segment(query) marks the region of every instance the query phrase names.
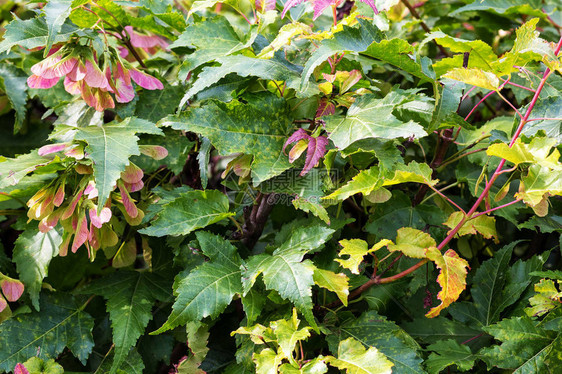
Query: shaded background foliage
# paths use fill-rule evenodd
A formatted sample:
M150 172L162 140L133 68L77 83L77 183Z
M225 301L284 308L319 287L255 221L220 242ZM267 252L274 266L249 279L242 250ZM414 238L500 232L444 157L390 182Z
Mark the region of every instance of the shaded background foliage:
M0 371L20 373L322 373L557 372L562 370L560 272L562 84L562 10L559 1L461 0L410 2L406 0L348 1L165 1L53 0L45 2L8 1L1 4L0 66Z

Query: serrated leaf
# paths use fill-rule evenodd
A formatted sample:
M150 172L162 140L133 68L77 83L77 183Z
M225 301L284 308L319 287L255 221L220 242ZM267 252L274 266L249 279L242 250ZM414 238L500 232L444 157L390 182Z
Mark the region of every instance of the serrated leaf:
M83 311L81 306L72 296L61 294L42 294L40 304L42 312L33 312L20 319L14 318L0 324L0 345L5 348L0 350L0 370L11 371L18 362L23 362L33 355L45 360L56 357L67 347L85 365L94 345L92 334L94 323L93 318ZM38 347L41 347L38 354Z
M400 38L394 38L396 39L384 40L372 44L360 55L364 55L372 57L394 66L424 81L433 81L434 77L429 76L424 70L419 62L413 59L412 56L414 53L414 47L405 40Z
M27 81L27 74L14 66L7 64L0 64L0 87L5 93L12 107L16 112L14 128L14 133L19 132L26 116L27 91L28 87L26 83Z
M386 317L378 315L375 311L369 311L364 313L358 318L354 318L346 322L334 330L334 335L328 336L328 341L333 352L339 341L352 337L358 340L366 347L375 347L387 357L394 365L393 373L419 374L424 372L421 366L423 360L418 356L417 351L419 347L415 341L406 333L392 322L387 320Z
M470 349L467 345L462 345L453 340L448 340L444 341L440 341L427 347L427 349L433 351L429 356L425 364L430 374L438 374L444 369L452 365L456 365L459 370L464 372L472 369L477 358L477 356L473 355Z
M41 290L43 279L47 276L49 264L52 258L58 255L59 247L62 242L62 238L56 230L51 230L46 233L39 232L37 228L28 227L24 232L20 234L15 242L13 256L13 260L16 264L20 279L24 284L26 289L30 296L33 305L36 310L40 309L39 298L39 294Z
M359 97L351 106L348 110L346 116L336 115L325 117L327 130L330 134L329 139L331 139L337 148L344 149L356 141L368 138L380 138L385 139L417 137L423 137L427 135L423 127L413 121L404 122L400 120L393 115L393 110L407 99L405 96L392 92L382 99L378 99L373 95L369 94Z
M187 324L187 341L191 354L184 360L179 363L176 374L206 374L203 370L199 368L204 359L209 351L207 346L209 337L209 328L205 325L201 326L199 322L191 322Z
M412 182L433 185L439 181L431 179L432 172L431 168L426 164L420 164L413 161L406 165L399 165L392 171L387 172L383 170L381 171L376 165L369 169L363 170L358 174L348 183L322 199L332 199L343 200L357 193L361 193L366 196L383 187L403 183Z
M86 148L88 158L93 161L94 176L98 193L98 209L101 210L114 187L116 182L119 178L121 173L129 163L129 158L133 155L140 155L136 133L144 133L156 135L163 135L163 132L152 123L145 120L132 117L130 117L123 121L118 123L112 123L101 126L91 126L78 128L74 137L75 140L84 140L88 145Z
M543 14L540 10L540 3L535 0L530 1L526 3L522 3L517 0L482 0L480 1L474 1L471 3L461 7L452 12L451 15L454 16L463 12L485 10L489 11L492 10L497 13L505 15L520 14L526 14L539 16L543 16Z
M235 294L243 294L240 268L242 261L234 246L219 236L205 232L198 232L196 235L201 246L203 253L211 259L194 269L185 278L177 277L174 286L174 292L176 300L172 308L172 312L166 323L154 333L160 333L189 322L196 322L208 316L215 318L229 305Z
M270 325L276 337L280 350L277 354L283 353L284 357L290 360L293 358L293 352L295 349L297 343L310 337L310 327L306 326L299 330L300 321L297 317L296 309L293 309L293 314L291 320L283 319L272 322Z
M25 368L28 370L28 374L64 374L64 368L52 359L45 361L37 357L32 357L24 363Z
M339 257L348 256L350 257L346 259L342 258L336 258L335 261L339 262L341 266L348 269L355 274L359 274L359 266L363 260L364 256L377 250L384 246L392 244L391 240L384 239L375 244L374 246L369 249L367 243L360 239L354 239L348 240L346 239L339 242L342 248L339 253Z
M399 251L405 254L406 256L416 258L426 258L426 249L436 246L436 241L429 234L419 230L407 227L398 230L397 234L396 243L388 245L389 251Z
M180 101L180 97L183 90L181 86L172 86L165 82L164 83L164 89L160 90L144 90L136 103L135 116L155 123L157 122L167 115L174 113L178 106Z
M291 201L295 209L299 209L305 212L310 213L319 218L323 221L328 225L330 224L330 221L328 213L324 207L320 203L316 202L297 196L296 198Z
M441 300L441 304L431 309L425 316L432 318L438 315L445 308L458 299L458 298L466 286L466 278L468 265L467 261L459 257L457 253L451 249L448 250L442 255L436 247L427 250L427 256L430 260L434 261L436 266L441 270L437 278L437 282L441 285L442 289L438 293L437 298Z
M553 171L546 167L535 164L528 168L527 175L522 178L520 183L519 192L515 194L515 198L521 198L528 206L535 207L549 196L562 195L562 171ZM547 214L541 214L542 217Z
M539 99L533 109L532 116L534 118L552 118L552 120L540 120L528 122L523 129L522 134L530 137L535 135L539 131L544 131L547 137L557 139L557 145L562 143L562 117L562 97L558 95L542 98L544 99Z
M382 35L378 29L364 20L358 19L360 26L359 28L354 28L343 26L342 31L335 33L332 38L322 40L318 49L314 51L306 63L304 67L300 84L300 91L304 92L309 86L309 80L315 68L327 60L328 58L336 53L347 52L352 52L357 53L365 51L374 41L380 41Z
M297 90L301 79L302 73L300 67L292 64L286 61L275 59L262 59L254 58L242 55L233 55L216 58L215 61L221 65L204 67L191 88L186 93L183 97L180 103L180 108L196 94L216 83L228 75L234 73L241 77L257 77L266 80L285 81L288 88ZM318 89L311 85L301 93L298 91L298 96L311 96L317 93Z
M278 354L270 348L264 348L261 352L252 354L253 359L256 365L256 374L273 374L277 373L277 369L281 363L283 358L283 354Z
M4 188L17 185L24 176L37 169L48 164L53 161L38 155L37 150L35 150L30 153L21 155L14 158L8 158L0 157L0 188Z
M300 35L304 34L306 35L312 33L311 27L305 24L298 22L294 22L289 24L283 25L279 30L275 38L267 47L263 48L257 56L259 58L263 58L268 59L273 58L275 52L288 45L290 45L292 39Z
M235 214L229 212L229 202L227 196L217 190L207 190L201 191L190 191L182 193L175 199L162 205L161 209L157 213L157 218L147 227L138 231L147 235L160 237L168 235L185 235L193 231L207 226L220 221Z
M267 299L265 295L255 289L251 289L245 296L242 296L241 300L246 317L249 325L253 324L261 314L266 303Z
M155 273L147 273L132 271L119 271L90 283L84 288L80 289L80 293L102 295L107 301L107 309L109 313L113 331L114 355L110 373L115 373L126 359L129 351L136 344L138 339L144 332L149 322L152 318L152 306L156 300L165 301L171 296L170 289L171 283L161 276Z
M562 163L559 163L560 153L556 148L550 153L551 149L557 145L557 140L552 138L540 137L534 137L529 144L523 143L519 137L511 147L504 143L497 143L490 145L486 151L488 155L506 159L508 162L512 163L516 166L523 163L531 163L536 164L556 170L562 170Z
M301 261L306 253L317 248L325 242L334 231L320 226L298 229L270 255L265 254L252 256L242 268L242 279L244 287L244 296L248 293L259 275L263 273L263 278L266 288L276 290L282 297L291 301L305 317L309 323L316 328L316 323L312 314L312 293L311 288L314 283L313 276L315 267L310 260Z
M39 17L26 20L15 19L6 26L2 42L0 42L0 54L9 50L14 46L18 46L29 49L45 46L47 42L49 31L45 18ZM57 35L54 39L53 43L63 42L67 41L70 37L77 29L69 24L63 24Z
M143 360L141 356L136 349L131 349L128 353L126 359L122 362L117 371L117 374L143 374L145 367ZM107 359L103 361L96 371L103 373L107 373L113 365L113 353L111 352Z
M387 359L385 355L378 351L376 347L370 347L367 351L362 344L353 338L349 338L340 342L338 348L338 357L336 358L329 356L325 358L325 361L338 368L344 370L349 374L390 374L394 365Z
M49 0L43 8L43 11L48 30L48 34L45 46L43 57L47 57L48 53L51 48L65 21L70 14L71 10L72 0Z
M248 36L246 40L242 40L231 25L227 18L219 16L189 25L185 30L168 48L188 47L197 49L193 53L186 56L186 59L181 68L180 79L184 79L188 72L209 61L235 53L249 47L252 43L257 35L255 32Z
M305 364L300 367L296 367L292 365L288 364L284 364L279 367L279 374L322 374L327 372L328 368L324 361L324 357L320 356L309 361Z
M523 316L503 320L494 325L484 327L484 331L492 335L496 339L502 342L502 344L482 349L479 353L481 358L487 363L488 367L495 366L508 369L517 369L520 373L529 372L540 372L547 369L545 362L545 357L552 351L553 333L540 329L528 316Z
M316 285L320 287L325 288L337 294L338 298L341 300L343 305L347 307L347 300L349 293L348 277L342 273L335 273L331 271L322 269L315 268L313 275L313 279Z
M535 295L529 299L530 307L525 309L526 314L531 317L536 316L541 316L560 305L562 297L562 292L559 292L557 287L561 286L559 282L555 282L549 279L542 279L540 282L534 285Z
M198 133L210 139L213 145L224 155L229 155L235 153L243 153L255 156L251 168L252 166L252 178L255 185L281 173L290 167L287 157L282 153L282 148L290 130L291 120L289 109L284 100L271 95L264 95L248 97L248 105L238 101L224 103L212 100L202 107L185 112L177 116L170 116L161 121L161 125L170 126L175 129Z
M485 215L481 215L477 217L469 220L464 223L456 234L460 236L467 235L472 235L479 234L488 239L493 238L497 238L498 236L495 225L495 217ZM456 212L452 213L444 224L451 229L449 232L453 229L460 223L464 216L464 212Z

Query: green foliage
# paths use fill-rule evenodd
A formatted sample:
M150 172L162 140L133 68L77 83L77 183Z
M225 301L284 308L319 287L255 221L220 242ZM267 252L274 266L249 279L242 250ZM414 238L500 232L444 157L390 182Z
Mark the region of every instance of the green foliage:
M9 1L0 6L0 303L0 372L67 373L317 374L322 373L557 373L562 370L560 236L562 232L562 113L561 6L556 0L440 0L314 1L171 1L52 0L48 1Z

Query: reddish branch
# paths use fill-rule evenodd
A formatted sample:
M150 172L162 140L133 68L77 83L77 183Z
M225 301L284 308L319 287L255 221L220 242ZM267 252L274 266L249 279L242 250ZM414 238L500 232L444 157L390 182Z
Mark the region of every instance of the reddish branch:
M502 174L506 159L501 159L500 163L486 184L484 189L472 207L463 217L456 227L451 230L446 237L437 247L441 251L454 237L463 225L469 220L479 216L516 203L521 200L516 200L498 207L489 209L483 212L477 213L480 204L485 200L489 193L498 176ZM428 259L423 259L409 268L399 273L389 277L383 278L379 276L372 278L355 290L349 295L348 299L353 299L359 296L375 284L380 284L389 283L399 279L411 273L421 267L428 262ZM513 146L520 135L524 127L529 120L529 117L535 106L547 80L551 73L548 67L544 73L527 110L513 136L509 144L510 149ZM332 303L325 306L326 309L331 309L341 304L338 299ZM557 57L562 47L562 37L561 37L554 52Z

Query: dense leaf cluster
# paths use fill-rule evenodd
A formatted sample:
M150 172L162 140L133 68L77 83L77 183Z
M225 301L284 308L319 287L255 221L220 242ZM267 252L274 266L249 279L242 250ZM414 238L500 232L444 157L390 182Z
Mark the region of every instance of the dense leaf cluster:
M408 0L287 0L166 0L162 1L54 0L43 2L13 0L0 5L0 373L167 373L288 374L347 373L351 374L469 372L562 373L562 276L561 265L562 199L562 6L558 0L428 0L415 3Z

